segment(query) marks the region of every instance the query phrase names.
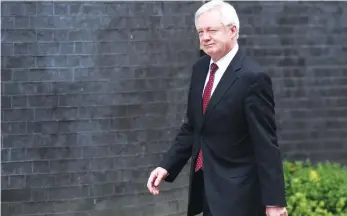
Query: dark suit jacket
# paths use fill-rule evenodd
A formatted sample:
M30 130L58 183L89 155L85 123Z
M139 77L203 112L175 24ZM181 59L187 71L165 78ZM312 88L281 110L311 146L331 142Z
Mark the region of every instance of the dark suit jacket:
M261 67L242 51L241 47L227 69L210 99L205 115L202 114L202 92L209 67L210 57L206 56L201 57L194 66L188 95L187 114L187 122L182 125L176 138L160 165L168 171L169 175L165 180L169 182L174 181L188 160L192 157L189 194L188 215L194 215L202 212L201 179L196 178L194 170L195 161L200 148L203 150L205 191L212 214L216 216L249 216L264 215L264 209L265 205L286 206L284 180L280 150L277 142L274 105L274 99L271 80Z

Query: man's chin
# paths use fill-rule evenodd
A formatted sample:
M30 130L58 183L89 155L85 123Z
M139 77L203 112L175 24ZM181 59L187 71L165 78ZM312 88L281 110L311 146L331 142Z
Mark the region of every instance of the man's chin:
M207 55L211 56L215 55L215 51L214 50L210 50L208 49L204 51Z

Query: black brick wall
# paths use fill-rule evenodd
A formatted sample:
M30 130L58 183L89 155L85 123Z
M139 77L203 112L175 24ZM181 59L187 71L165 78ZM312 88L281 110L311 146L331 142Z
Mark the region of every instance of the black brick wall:
M149 172L158 162L162 154L167 148L184 116L191 64L199 57L198 44L193 24L193 14L201 2L158 2L70 3L58 2L1 2L1 54L1 121L2 140L1 163L2 215L88 216L183 215L186 209L187 195L187 173L185 169L175 184L165 184L160 197L153 197L146 191L146 182ZM277 105L277 114L280 144L287 159L333 160L347 163L347 42L347 4L343 2L328 3L306 2L234 2L239 13L241 24L240 44L265 67L273 79Z

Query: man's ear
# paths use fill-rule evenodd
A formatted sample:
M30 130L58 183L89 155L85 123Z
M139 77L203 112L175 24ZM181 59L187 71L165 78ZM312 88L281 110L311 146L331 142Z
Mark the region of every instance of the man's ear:
M235 37L237 33L237 29L235 25L231 25L228 29L229 29L230 37L233 38Z

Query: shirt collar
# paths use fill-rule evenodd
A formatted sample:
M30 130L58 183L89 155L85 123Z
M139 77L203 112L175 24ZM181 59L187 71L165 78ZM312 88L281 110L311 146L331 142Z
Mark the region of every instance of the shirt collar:
M216 63L218 67L218 69L223 70L221 71L225 71L229 65L232 60L235 56L237 52L239 47L237 43L236 43L235 47L223 57L218 61ZM210 67L213 62L212 57L210 61Z

